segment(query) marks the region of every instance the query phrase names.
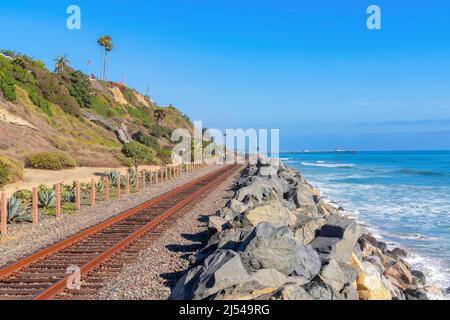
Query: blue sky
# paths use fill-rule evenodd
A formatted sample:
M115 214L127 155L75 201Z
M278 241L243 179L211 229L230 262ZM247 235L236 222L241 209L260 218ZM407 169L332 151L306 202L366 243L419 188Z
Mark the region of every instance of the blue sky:
M0 47L19 51L41 60L51 66L55 56L67 53L73 66L87 72L86 59L93 61L93 71L98 74L100 51L96 43L97 37L107 33L113 37L115 48L111 56L110 80L121 81L126 74L129 85L143 92L149 86L151 96L162 105L174 104L195 120L202 120L208 128L280 128L282 150L343 148L356 148L362 150L450 149L450 2L445 0L424 1L412 0L303 1L297 0L264 1L244 0L220 0L64 1L0 0ZM82 12L82 30L71 31L66 28L66 7L72 4L80 5ZM382 30L371 31L366 28L366 9L371 4L380 5L382 12Z

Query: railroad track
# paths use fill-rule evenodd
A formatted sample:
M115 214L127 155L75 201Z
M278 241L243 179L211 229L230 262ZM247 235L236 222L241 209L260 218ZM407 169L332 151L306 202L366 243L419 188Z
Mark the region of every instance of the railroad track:
M87 299L97 293L103 286L106 280L115 276L128 264L132 262L141 251L149 247L154 239L172 225L182 213L182 209L191 204L213 187L224 181L241 167L237 165L231 165L208 174L103 222L82 232L56 243L14 263L0 269L0 300L39 300L62 299ZM67 284L73 284L75 270L79 272L81 279L81 287L75 288Z

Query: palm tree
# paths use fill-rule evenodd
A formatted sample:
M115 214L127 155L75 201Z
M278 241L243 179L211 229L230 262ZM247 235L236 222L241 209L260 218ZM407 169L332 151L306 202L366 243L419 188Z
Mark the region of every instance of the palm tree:
M55 72L57 72L61 74L64 73L65 69L69 66L70 62L67 58L67 54L63 55L65 56L58 56L58 57L54 59L55 65Z
M99 38L97 42L98 44L101 48L101 58L102 62L101 79L106 81L107 77L107 72L109 61L109 54L113 49L113 45L111 36L107 35Z
M158 125L161 126L162 122L165 118L166 116L165 111L161 108L154 110L154 116L157 121Z

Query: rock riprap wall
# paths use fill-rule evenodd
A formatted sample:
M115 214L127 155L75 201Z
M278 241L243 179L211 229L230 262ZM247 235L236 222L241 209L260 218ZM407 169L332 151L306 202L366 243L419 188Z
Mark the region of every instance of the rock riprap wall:
M280 160L260 158L247 166L235 188L236 192L225 208L209 218L210 240L197 254L188 258L193 266L179 280L172 292L171 299L184 300L198 299L233 300L267 299L276 300L408 300L428 299L423 290L426 280L421 272L413 270L404 259L407 253L400 249L389 250L386 244L378 241L355 221L346 216L342 208L337 208L323 201L319 191L312 187L299 172L285 166Z

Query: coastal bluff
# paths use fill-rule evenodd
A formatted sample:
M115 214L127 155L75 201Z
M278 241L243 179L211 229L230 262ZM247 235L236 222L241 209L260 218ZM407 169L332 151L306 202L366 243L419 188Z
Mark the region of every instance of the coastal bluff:
M284 165L280 160L260 157L257 161L250 162L243 171L240 179L234 187L235 194L225 207L209 218L208 224L210 239L198 253L189 257L191 266L178 281L172 291L170 299L177 300L324 300L426 300L426 278L420 271L414 270L404 259L408 254L398 247L390 251L386 244L377 240L356 221L346 216L344 210L331 205L323 200L319 191L309 184L299 172Z

